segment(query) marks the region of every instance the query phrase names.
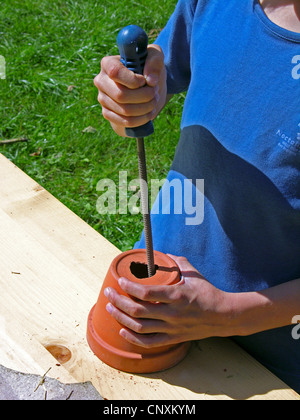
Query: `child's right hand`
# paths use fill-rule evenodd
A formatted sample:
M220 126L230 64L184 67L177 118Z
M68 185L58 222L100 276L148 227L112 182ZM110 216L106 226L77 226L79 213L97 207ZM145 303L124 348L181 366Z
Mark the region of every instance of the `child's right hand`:
M98 90L98 100L102 107L102 111L104 118L110 121L112 127L118 135L126 137L125 130L125 126L130 128L140 126L155 118L164 106L166 102L167 91L166 82L166 71L164 63L164 56L160 47L152 43L148 48L148 56L145 64L144 75L138 75L127 69L120 61L120 56L112 56L103 58L101 62L101 72L94 78L94 83Z

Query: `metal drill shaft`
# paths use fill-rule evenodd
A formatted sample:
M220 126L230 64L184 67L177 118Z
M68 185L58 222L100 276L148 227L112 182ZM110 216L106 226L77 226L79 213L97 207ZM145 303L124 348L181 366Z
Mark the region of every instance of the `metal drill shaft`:
M144 138L136 138L137 144L138 160L139 174L140 180L141 202L143 216L144 228L145 241L147 258L148 277L154 276L155 272L153 245L150 214L149 205L149 198L148 189L147 174L145 153L144 142Z
M126 128L126 133L128 137L133 137L137 139L138 159L140 181L141 201L144 225L144 230L147 260L148 276L152 277L155 273L154 256L151 226L149 206L149 200L146 165L144 142L144 137L151 135L154 131L152 120L142 126L131 128ZM121 61L125 67L137 74L143 74L145 62L147 57L148 36L141 28L135 25L129 25L120 31L117 38L117 42L121 58Z

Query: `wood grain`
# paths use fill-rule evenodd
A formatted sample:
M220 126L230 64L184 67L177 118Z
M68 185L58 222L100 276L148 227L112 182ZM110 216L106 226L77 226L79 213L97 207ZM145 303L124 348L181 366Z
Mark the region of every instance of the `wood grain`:
M66 383L91 381L103 398L110 399L136 400L239 399L300 399L298 395L230 340L214 338L193 343L190 353L178 366L163 372L145 375L136 375L121 372L107 366L94 356L86 342L86 323L89 310L96 301L104 278L111 261L120 251L8 160L0 153L0 282L1 286L0 303L0 364L23 372L42 375L51 367L48 375ZM51 349L54 356L45 348Z

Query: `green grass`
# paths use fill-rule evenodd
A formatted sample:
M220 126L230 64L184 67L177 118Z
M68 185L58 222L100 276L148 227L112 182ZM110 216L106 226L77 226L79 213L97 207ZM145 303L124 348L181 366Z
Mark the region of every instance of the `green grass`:
M111 129L109 123L102 118L101 108L97 101L97 92L92 80L99 71L101 58L106 55L117 54L116 37L122 27L132 23L139 25L149 33L158 32L165 25L177 2L173 0L167 2L142 0L138 2L129 0L110 1L72 0L2 0L0 14L0 54L6 58L6 80L0 80L0 140L27 136L28 142L0 146L1 152L84 220L123 251L131 248L140 235L142 228L142 215L100 215L95 208L100 193L96 191L96 184L103 178L111 178L118 184L119 171L128 170L128 180L137 178L138 170L135 139L121 139ZM148 165L148 177L161 179L165 177L170 167L179 135L180 121L184 96L179 94L155 121L155 134L145 141ZM82 132L88 126L95 128L95 133ZM67 88L71 85L76 86L71 90Z

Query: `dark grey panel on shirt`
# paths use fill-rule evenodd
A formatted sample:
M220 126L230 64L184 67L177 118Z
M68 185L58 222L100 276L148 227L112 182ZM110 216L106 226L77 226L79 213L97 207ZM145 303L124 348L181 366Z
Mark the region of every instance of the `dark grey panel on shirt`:
M299 260L300 250L299 238L300 234L300 224L299 215L269 178L259 169L239 156L227 150L215 136L203 126L194 125L186 127L182 130L171 169L180 173L195 183L196 179L204 179L204 186L205 196L211 204L223 229L233 245L239 248L239 255L244 252L248 259L250 254L259 265L270 264L277 265L280 273L286 272L296 276L300 276L300 264ZM291 273L292 266L295 272ZM276 253L276 243L278 247Z

